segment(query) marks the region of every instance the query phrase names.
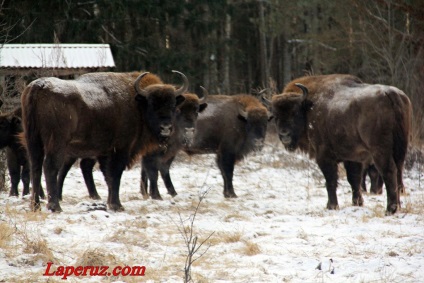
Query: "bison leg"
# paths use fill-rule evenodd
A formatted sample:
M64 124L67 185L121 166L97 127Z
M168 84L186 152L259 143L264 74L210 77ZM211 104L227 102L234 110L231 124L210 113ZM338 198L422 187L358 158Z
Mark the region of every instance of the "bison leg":
M157 165L158 161L158 157L155 155L147 155L149 156L144 156L142 160L142 167L145 172L150 183L150 195L152 199L161 200L162 200L162 198L159 192L157 182L158 184L158 170L159 170Z
M101 198L97 192L93 177L93 169L97 160L89 158L85 158L80 161L80 166L83 176L86 185L89 193L90 198L96 200L100 200Z
M144 168L143 167L143 161L141 161L141 175L140 188L140 192L145 200L149 198L148 192L147 194L148 186L148 179L147 174Z
M40 210L40 193L42 190L41 181L42 171L42 167L44 156L43 148L36 143L36 146L32 146L29 144L28 156L29 156L31 170L30 171L32 186L31 201L30 205L32 211L36 211Z
M345 170L346 168L347 179L352 189L352 202L354 206L362 206L363 204L363 199L361 191L361 182L363 174L363 170L362 165L361 163L345 161L344 164Z
M383 181L382 178L378 172L374 165L370 165L367 170L371 181L371 185L370 192L373 194L382 194Z
M61 200L62 200L62 195L63 191L64 181L67 175L67 174L76 160L76 158L67 158L62 166L59 171L57 181L58 195L58 199Z
M398 191L397 180L397 174L398 176L397 168L393 159L388 154L383 153L373 157L375 165L378 170L382 176L386 187L387 197L387 204L386 215L390 215L395 213L400 205L400 199Z
M120 180L126 164L126 161L117 154L112 157L99 157L98 159L100 166L101 171L104 175L105 180L108 186L108 199L107 201L109 209L116 211L124 211L124 208L120 202L119 194L120 184Z
M24 162L26 163L22 166L21 179L24 187L22 195L24 196L29 194L30 178L30 170L28 162Z
M237 198L237 196L234 191L232 180L233 180L233 174L235 161L235 157L234 154L228 153L219 153L217 157L217 162L220 170L223 177L224 183L224 197L227 198Z
M169 194L173 197L177 195L177 192L176 192L171 179L170 174L170 167L174 159L174 157L163 163L160 163L160 172L163 180L167 189L168 193Z
M326 181L326 186L328 197L327 209L332 210L340 209L339 208L337 197L337 191L338 171L337 162L336 162L332 160L317 160L317 162L323 174Z
M18 162L17 156L8 147L7 152L7 165L11 181L11 187L10 191L9 196L17 196L19 195L18 191L18 187L21 177L20 167L21 167Z
M363 168L361 183L361 189L363 192L367 192L366 184L367 170L368 169Z
M404 163L403 161L401 162L397 162L397 166L398 174L397 178L398 186L398 190L399 194L405 194L405 187L403 181L403 175Z
M54 153L56 154L50 153L52 154L47 154L44 163L44 171L46 182L47 187L48 199L47 208L53 212L61 212L62 210L59 203L58 194L58 186L57 182L58 174L63 162L62 158L60 153Z

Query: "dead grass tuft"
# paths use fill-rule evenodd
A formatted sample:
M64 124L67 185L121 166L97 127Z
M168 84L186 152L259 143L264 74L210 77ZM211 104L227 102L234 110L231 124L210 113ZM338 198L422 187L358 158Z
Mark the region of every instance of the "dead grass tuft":
M371 209L373 213L372 217L380 218L384 218L385 217L385 213L386 209L383 204L376 204L375 206L371 208Z
M232 213L228 215L224 218L225 223L226 222L232 222L234 220L238 220L238 221L242 220L246 220L246 217L238 213Z
M241 239L243 234L240 232L219 232L214 234L214 237L213 237L209 239L209 243L212 245L215 245L223 243L227 244L231 243L235 243L240 242Z
M121 263L114 255L103 250L99 248L95 248L93 249L88 249L76 260L75 265L76 266L113 266L121 264Z
M55 227L53 231L55 234L60 235L63 231L64 229L61 227Z
M256 255L262 252L258 244L255 243L250 241L244 241L244 246L241 250L241 253L245 255L250 256Z
M16 231L16 229L12 228L8 223L4 222L0 222L0 248L2 249L6 249L10 247L9 243L12 239L14 237L12 237Z

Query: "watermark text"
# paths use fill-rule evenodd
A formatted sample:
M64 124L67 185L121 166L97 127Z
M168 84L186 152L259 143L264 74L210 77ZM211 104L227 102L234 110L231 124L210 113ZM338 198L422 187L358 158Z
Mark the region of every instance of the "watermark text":
M43 276L53 276L60 277L65 280L71 276L79 277L86 276L145 276L146 266L117 266L112 269L109 268L109 266L65 266L59 265L56 269L52 268L54 263L48 261L46 269Z

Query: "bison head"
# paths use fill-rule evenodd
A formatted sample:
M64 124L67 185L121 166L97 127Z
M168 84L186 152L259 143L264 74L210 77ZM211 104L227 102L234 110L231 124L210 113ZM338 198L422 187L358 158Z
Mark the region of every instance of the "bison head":
M304 134L306 127L306 117L307 111L311 108L312 104L307 98L308 90L304 85L296 83L296 86L303 90L303 95L296 93L285 93L273 96L271 106L274 119L278 134L280 140L287 149L291 151L295 150L298 146L299 138Z
M247 134L246 138L246 142L251 144L247 147L252 149L255 151L260 151L263 147L266 134L268 121L272 119L272 117L265 107L253 107L245 110L239 107L239 111L238 118L246 122L246 130Z
M166 142L173 132L173 128L176 110L176 107L180 105L185 99L183 95L188 90L188 80L185 75L177 71L172 71L179 74L183 77L184 85L177 89L174 86L165 84L153 84L141 89L139 85L140 80L148 73L143 73L135 80L134 85L136 92L136 99L140 105L148 127L159 140L162 143Z
M185 94L185 100L177 109L176 123L178 128L180 129L179 134L180 134L179 139L183 142L184 146L189 146L193 143L198 114L203 111L207 107L207 103L205 103L206 92L203 88L204 92L204 96L201 100L195 94Z

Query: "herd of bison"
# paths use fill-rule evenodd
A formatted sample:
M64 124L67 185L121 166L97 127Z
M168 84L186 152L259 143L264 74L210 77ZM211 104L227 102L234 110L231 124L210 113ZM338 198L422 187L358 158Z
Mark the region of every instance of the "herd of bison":
M18 196L18 183L23 181L23 195L29 194L32 181L31 209L40 210L40 199L45 197L41 183L43 170L46 183L47 209L60 213L64 179L77 158L91 199L99 199L91 172L97 161L108 186L108 208L118 212L124 209L119 198L120 179L124 170L141 159L142 166L140 192L146 198L161 199L157 184L159 171L170 196L177 194L170 177L170 166L180 149L188 154L216 154L216 160L224 181L224 198L237 198L232 182L235 163L251 152L262 149L269 121L276 126L278 137L288 151L302 150L316 161L324 176L328 195L327 209L338 209L337 193L338 163L343 162L352 192L352 205L363 206L362 183L366 170L374 167L374 175L381 188L383 181L387 194L387 215L395 213L400 206L400 194L404 189L402 174L410 136L412 109L410 101L404 92L392 86L365 83L355 76L340 74L301 77L288 83L281 94L273 95L271 100L246 94L229 95L209 95L204 88L202 98L188 92L188 78L182 72L172 71L184 81L180 87L164 83L158 76L148 72L119 73L115 72L89 73L72 80L64 80L53 77L38 78L27 85L21 96L21 107L0 116L0 148L6 147L7 161L11 182L10 196Z

